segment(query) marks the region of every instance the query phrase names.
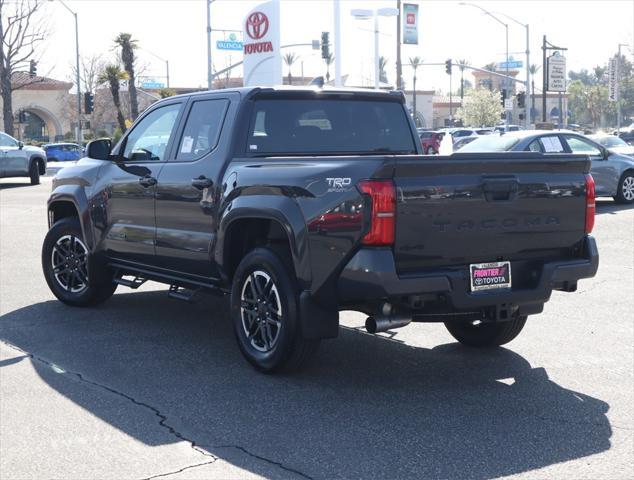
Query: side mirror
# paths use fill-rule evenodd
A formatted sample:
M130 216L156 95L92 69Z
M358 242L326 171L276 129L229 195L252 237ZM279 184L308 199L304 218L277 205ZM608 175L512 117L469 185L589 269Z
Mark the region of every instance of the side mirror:
M111 139L100 139L89 142L86 148L86 156L93 159L100 160L110 160L111 158L110 154L112 146Z
M21 151L23 149L24 145L25 144L21 141L18 141L18 147Z

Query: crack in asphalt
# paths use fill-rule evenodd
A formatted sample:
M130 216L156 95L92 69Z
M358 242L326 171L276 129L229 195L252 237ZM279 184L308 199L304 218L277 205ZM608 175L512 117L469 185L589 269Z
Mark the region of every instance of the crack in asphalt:
M188 443L192 449L204 456L211 458L211 460L206 462L187 466L175 471L144 477L143 480L149 480L177 474L187 470L215 463L219 458L197 445L195 441L187 437L183 434L167 423L167 416L161 413L160 410L127 394L108 386L88 379L80 373L63 369L59 366L45 359L27 351L0 338L0 343L12 349L21 353L26 357L46 365L54 371L61 374L76 377L79 381L93 386L123 398L138 406L142 407L154 413L159 419L158 425L166 430L173 436ZM211 448L236 449L252 457L278 467L283 470L290 472L309 480L314 480L313 477L292 468L286 466L281 463L251 452L239 445L218 445Z

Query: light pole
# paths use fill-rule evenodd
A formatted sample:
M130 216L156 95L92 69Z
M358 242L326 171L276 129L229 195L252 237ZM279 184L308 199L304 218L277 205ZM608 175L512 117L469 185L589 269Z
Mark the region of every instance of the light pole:
M169 64L168 60L161 57L153 52L146 49L142 49L145 51L161 61L165 62L166 70L166 84L167 88L170 88Z
M212 59L211 36L212 32L211 23L211 4L216 0L206 0L207 14L207 67L208 85L208 89L212 90L213 86L212 82L213 78L212 71Z
M341 25L340 4L340 0L334 0L333 3L334 33L335 77L335 87L342 87L341 62Z
M81 121L81 96L80 73L80 62L79 45L78 22L78 16L76 12L69 8L63 0L58 1L74 16L75 24L76 55L76 74L77 96L77 122L76 141L81 145L83 141L83 137ZM55 0L48 0L53 1Z
M476 8L480 10L485 14L489 16L505 27L505 36L506 50L505 73L508 78L509 64L509 58L508 35L508 24L501 20L497 17L491 12L478 5L472 3L464 2L460 2L459 5L466 6L470 6ZM508 129L509 121L509 112L505 109L505 130ZM508 80L504 78L504 86L506 92L506 85L508 84Z
M386 17L398 15L399 11L395 8L380 8L376 10L366 9L352 9L350 14L359 20L366 20L372 18L374 19L374 85L375 89L379 89L380 85L379 81L380 77L379 58L379 17L382 16Z
M630 46L627 44L618 43L618 54L616 64L616 92L617 114L617 134L620 132L622 117L620 93L620 74L621 52L621 46Z

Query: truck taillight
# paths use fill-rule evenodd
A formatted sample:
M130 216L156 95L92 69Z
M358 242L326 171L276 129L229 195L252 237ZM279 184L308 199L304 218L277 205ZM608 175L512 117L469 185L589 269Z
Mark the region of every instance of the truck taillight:
M594 226L595 220L596 205L595 200L595 183L593 177L589 174L585 174L586 184L586 207L585 228L585 232L589 234L592 232Z
M385 246L394 244L395 234L396 195L394 183L390 180L366 180L359 182L358 186L361 192L370 196L372 201L371 224L370 230L364 237L362 241L363 245L378 246Z

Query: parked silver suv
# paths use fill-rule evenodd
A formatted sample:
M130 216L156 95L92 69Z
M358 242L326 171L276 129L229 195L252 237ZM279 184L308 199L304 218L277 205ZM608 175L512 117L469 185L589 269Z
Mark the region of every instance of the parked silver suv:
M40 175L44 175L46 171L47 158L44 150L38 147L30 146L25 146L22 142L17 140L3 132L0 132L0 178L11 177L30 177L31 184L35 185L40 183Z

